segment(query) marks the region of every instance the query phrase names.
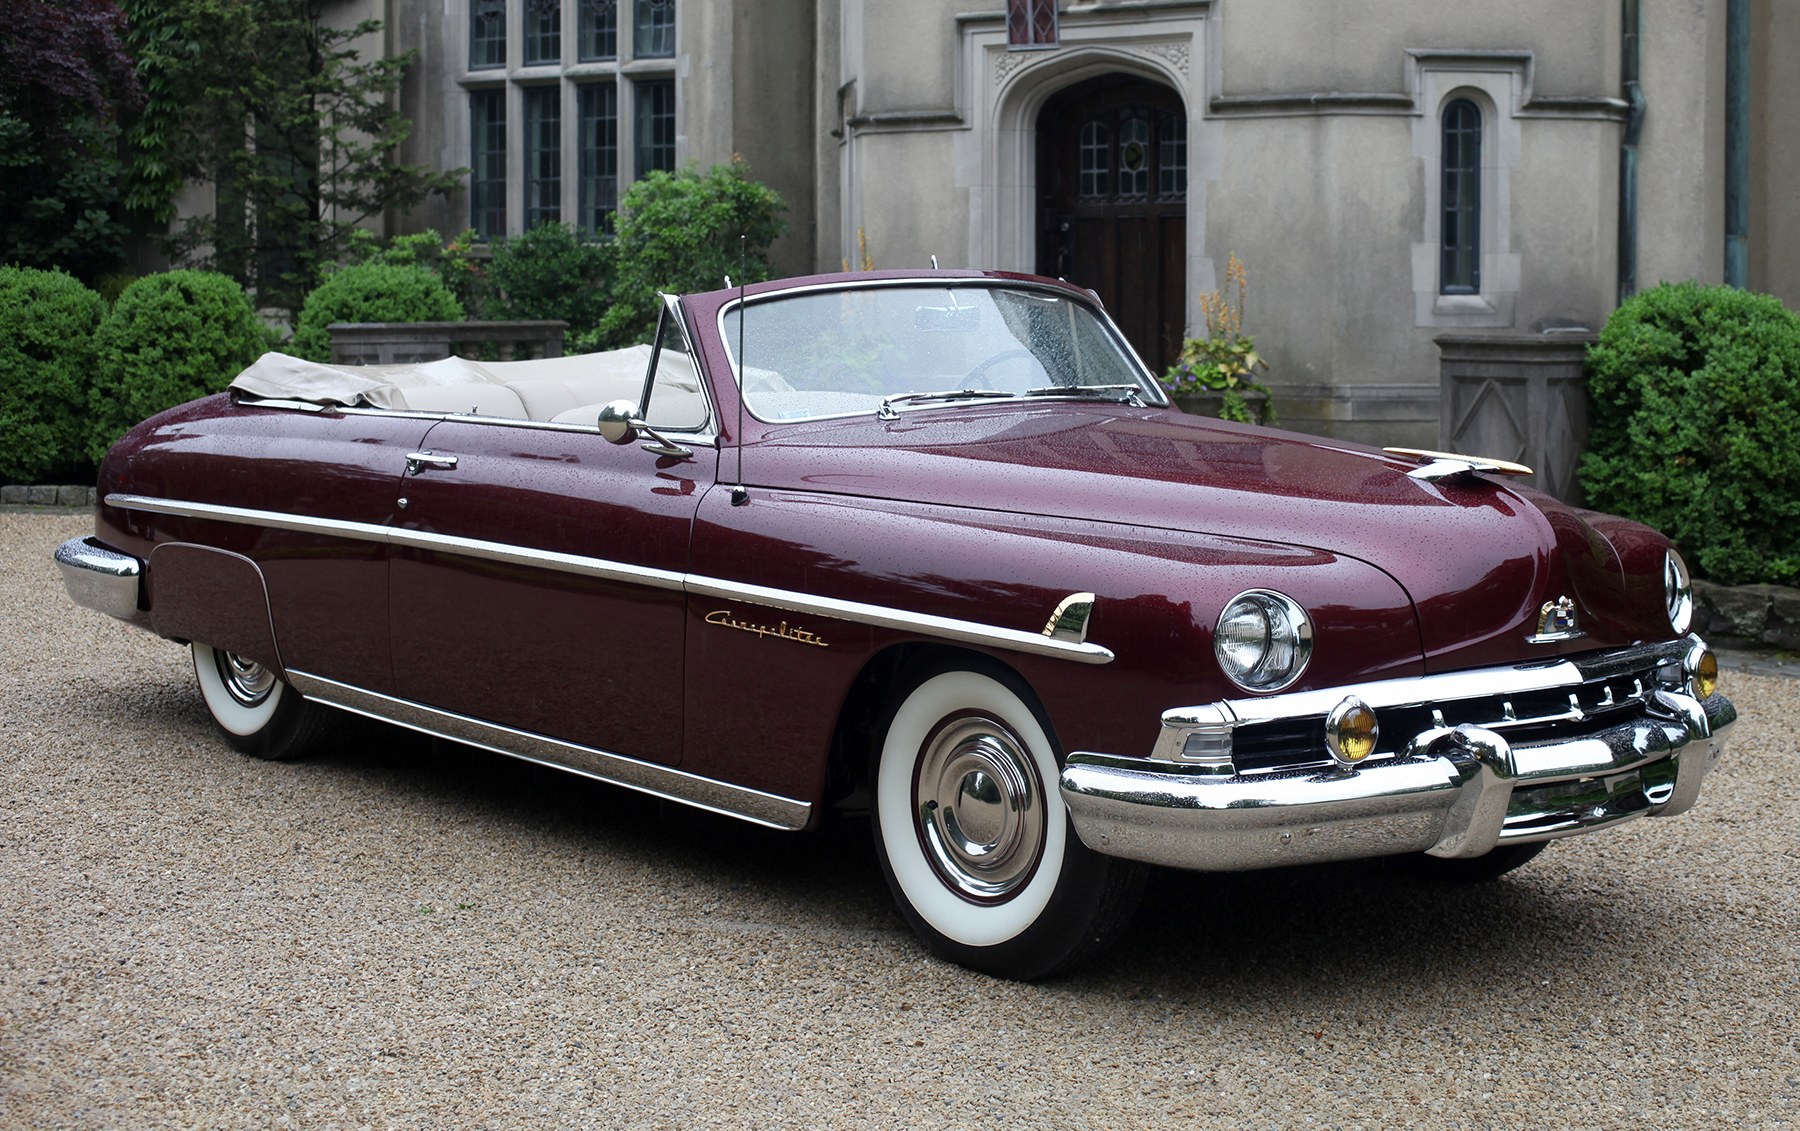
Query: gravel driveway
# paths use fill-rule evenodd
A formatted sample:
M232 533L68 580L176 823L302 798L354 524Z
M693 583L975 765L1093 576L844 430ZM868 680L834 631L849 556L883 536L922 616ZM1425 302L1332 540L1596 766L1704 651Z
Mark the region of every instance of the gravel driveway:
M1098 966L1047 986L1000 983L927 958L892 908L862 826L848 823L812 837L766 832L471 750L365 725L328 756L285 765L239 757L211 732L184 650L69 603L48 556L58 541L92 529L86 518L0 513L0 1127L1095 1127L1196 1124L1236 1127L1800 1126L1800 805L1796 681L1726 672L1744 721L1695 812L1560 844L1509 879L1476 888L1441 887L1358 864L1223 877L1160 874L1122 944Z

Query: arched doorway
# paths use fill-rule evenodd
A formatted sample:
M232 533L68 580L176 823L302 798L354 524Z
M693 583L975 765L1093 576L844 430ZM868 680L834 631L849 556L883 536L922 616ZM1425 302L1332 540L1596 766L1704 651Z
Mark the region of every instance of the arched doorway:
M1161 373L1177 356L1185 328L1187 125L1181 97L1170 87L1135 76L1114 74L1080 82L1046 101L1037 118L1037 271L1095 289L1124 333L1154 372Z

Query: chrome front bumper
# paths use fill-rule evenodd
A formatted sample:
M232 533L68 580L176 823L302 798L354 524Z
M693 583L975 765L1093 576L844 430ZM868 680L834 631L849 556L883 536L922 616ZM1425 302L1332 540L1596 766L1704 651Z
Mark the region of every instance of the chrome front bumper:
M70 539L56 548L54 559L70 597L78 604L126 621L134 621L139 617L142 563L136 558L105 547L92 537Z
M1737 712L1729 700L1716 693L1701 701L1669 674L1699 642L1690 640L1579 660L1405 680L1167 712L1156 758L1126 758L1090 753L1073 754L1061 776L1061 791L1083 843L1101 853L1187 869L1226 871L1420 852L1446 857L1475 857L1501 844L1546 840L1606 827L1635 817L1677 815L1694 805L1704 776L1716 765ZM1284 710L1310 720L1321 706L1353 692L1381 709L1429 713L1436 722L1351 770L1332 765L1246 773L1228 764L1181 764L1168 756L1183 749L1204 749L1246 721L1281 722ZM1568 718L1518 719L1510 696L1569 690ZM1504 715L1492 725L1444 724L1443 712L1474 701L1504 701ZM1606 689L1605 707L1615 721L1599 726L1577 700L1585 687L1591 699ZM1638 692L1623 704L1608 689L1625 682ZM1624 674L1634 667L1666 676L1651 683Z

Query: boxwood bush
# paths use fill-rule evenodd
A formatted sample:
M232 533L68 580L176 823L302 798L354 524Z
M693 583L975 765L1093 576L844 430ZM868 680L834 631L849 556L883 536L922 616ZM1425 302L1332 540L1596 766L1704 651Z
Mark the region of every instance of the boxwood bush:
M328 327L333 323L462 321L463 309L436 273L423 267L369 262L343 268L330 275L307 296L289 349L296 355L317 361L330 361L330 338Z
M93 338L106 309L100 296L65 272L6 266L0 268L0 483L37 483L52 473L73 477L87 474L85 451L86 387L93 364Z
M259 319L245 290L232 278L210 271L180 270L140 278L125 288L95 335L96 365L91 391L88 454L97 461L128 427L162 410L225 388L236 374L273 344L273 335Z
M1674 538L1698 573L1725 584L1800 582L1800 318L1772 297L1729 288L1685 283L1662 286L1632 298L1613 314L1589 355L1590 434L1578 474L1591 505L1654 525Z
M565 349L571 353L577 340L592 335L607 310L613 258L611 244L584 240L572 227L555 223L542 223L515 237L496 239L491 245L491 257L486 267L483 318L512 320L561 319L568 324Z

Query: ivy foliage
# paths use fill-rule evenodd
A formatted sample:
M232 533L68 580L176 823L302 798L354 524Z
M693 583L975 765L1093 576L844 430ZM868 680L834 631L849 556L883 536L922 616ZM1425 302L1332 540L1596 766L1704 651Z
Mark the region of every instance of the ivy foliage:
M45 268L61 266L87 281L121 261L127 229L118 187L121 169L118 153L121 120L133 113L142 97L132 64L124 48L125 17L113 0L11 0L0 23L0 261Z
M1578 473L1591 505L1645 522L1670 534L1699 573L1722 583L1800 584L1800 318L1771 296L1689 282L1658 287L1630 299L1612 315L1588 358L1589 441Z
M36 483L53 472L66 472L82 462L79 455L85 444L86 384L93 366L94 336L106 308L101 297L65 272L6 266L0 268L0 483Z
M594 334L581 342L583 348L617 348L649 340L659 312L656 293L706 291L722 288L727 274L736 282L757 282L773 276L767 253L774 240L786 231L785 203L776 191L751 179L748 164L738 158L702 174L692 166L673 173L657 171L632 184L623 196L617 222L613 274L608 309Z
M259 319L244 289L232 279L214 272L178 270L142 278L125 288L95 334L96 367L89 403L90 423L87 454L97 461L129 427L163 410L224 389L239 372L273 344L273 335Z
M152 18L145 26L158 76L155 125L136 138L144 158L162 161L137 182L147 208L175 177L196 176L216 185L216 211L185 221L169 248L185 264L214 267L255 288L261 305L293 308L342 255L353 230L388 209L406 209L458 186L462 170L443 172L399 162L397 154L410 132L410 122L395 109L396 95L416 52L364 59L357 45L378 42L382 24L374 19L336 28L325 18L341 5L334 0L167 0L166 11L154 12L165 0L126 0Z
M425 267L368 262L336 270L306 298L289 350L298 356L322 362L331 360L330 325L336 322L414 322L463 320L464 312L438 275Z

